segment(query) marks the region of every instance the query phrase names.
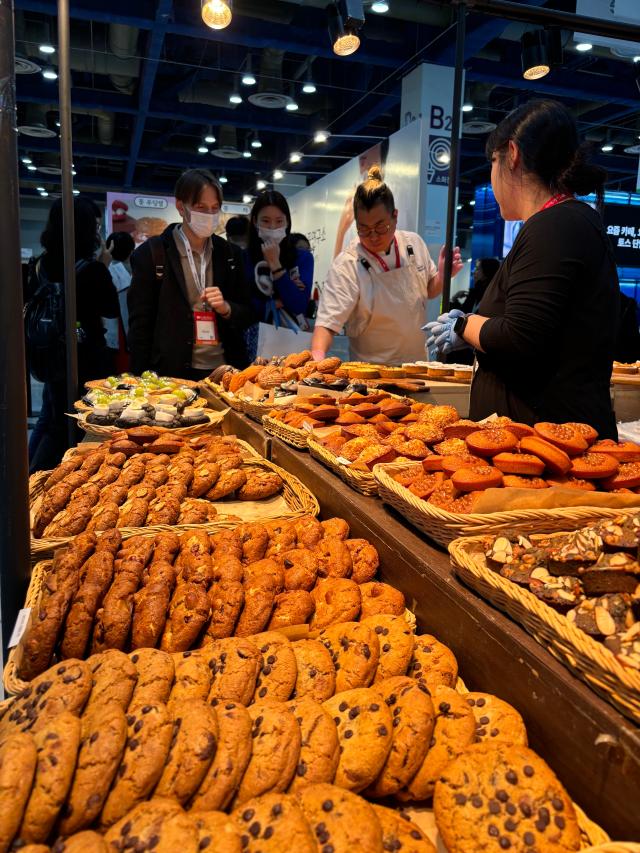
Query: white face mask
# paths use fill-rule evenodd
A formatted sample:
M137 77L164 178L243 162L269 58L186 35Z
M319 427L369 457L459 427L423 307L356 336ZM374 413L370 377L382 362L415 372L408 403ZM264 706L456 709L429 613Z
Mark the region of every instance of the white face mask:
M287 229L284 227L273 229L269 229L261 227L258 227L258 234L261 240L271 240L279 243L287 236Z
M187 207L185 209L189 216L187 222L190 228L196 236L204 239L213 235L219 223L220 213L211 214L194 211Z

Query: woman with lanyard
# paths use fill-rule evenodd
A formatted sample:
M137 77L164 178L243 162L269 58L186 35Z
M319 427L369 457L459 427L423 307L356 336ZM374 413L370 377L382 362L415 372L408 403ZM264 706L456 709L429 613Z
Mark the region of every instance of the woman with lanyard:
M240 368L249 364L242 331L255 321L248 288L243 274L240 250L214 233L218 225L222 200L222 188L211 173L201 169L192 169L184 173L175 185L176 207L183 220L181 225L172 224L159 236L148 239L132 254L132 279L128 297L129 315L129 343L132 372L137 373L151 369L163 374L188 379L200 379L225 362Z
M425 320L427 301L439 295L442 289L444 254L441 250L438 268L434 263L423 240L415 233L397 230L397 212L391 190L382 180L379 167L371 167L368 179L357 187L353 200L354 214L359 240L355 240L334 261L321 294L312 343L312 353L316 360L323 359L332 344L334 336L344 327L349 338L350 356L353 360L395 365L424 358L424 334L421 329ZM457 246L453 254L453 275L457 274L463 266Z
M601 203L606 172L587 162L573 118L564 106L551 100L535 100L516 109L505 118L487 140L487 155L490 159L492 187L504 220L525 220L508 255L479 304L477 314L467 315L455 309L428 324L427 346L445 354L468 345L475 347L478 365L471 389L470 418L477 420L494 413L530 424L541 421L588 423L604 438L618 437L610 397L610 383L619 316L620 292L614 255L598 211L574 196L594 193Z

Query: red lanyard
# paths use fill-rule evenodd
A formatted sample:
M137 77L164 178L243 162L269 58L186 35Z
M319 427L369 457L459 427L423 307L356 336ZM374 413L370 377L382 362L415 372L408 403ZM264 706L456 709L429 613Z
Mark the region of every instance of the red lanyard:
M366 250L377 260L381 267L383 271L387 272L389 271L389 267L384 259L376 253L370 250ZM397 239L398 238L394 237L394 242L396 261L396 269L400 267L400 258L398 244Z
M542 206L540 210L544 210L552 207L569 199L575 198L575 196L571 194L561 193L553 196Z

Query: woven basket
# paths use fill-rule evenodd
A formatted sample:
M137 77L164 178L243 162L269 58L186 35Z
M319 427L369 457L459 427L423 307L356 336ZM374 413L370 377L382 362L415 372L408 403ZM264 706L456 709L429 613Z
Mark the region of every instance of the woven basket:
M153 429L161 433L167 433L185 438L191 437L209 432L213 427L221 424L225 416L225 412L205 410L209 422L185 427L180 427L172 429L154 425ZM123 428L112 425L100 425L88 423L82 413L76 416L69 416L76 418L78 427L85 432L107 439L112 437L114 433L121 432Z
M484 554L486 537L470 537L457 540L448 545L454 570L460 579L499 609L507 613L533 635L535 639L602 697L635 722L640 724L640 671L621 664L610 650L573 625L567 618L542 602L528 590L502 577L488 566Z
M349 486L360 493L369 496L376 496L378 492L378 485L372 472L366 471L353 470L348 466L343 465L338 462L337 457L312 438L308 437L308 448L311 456L319 461L345 482Z
M224 390L223 386L208 379L204 379L202 383L206 388L230 407L236 411L242 411L238 397L232 393Z
M266 470L277 472L283 480L284 487L281 494L288 506L288 511L278 517L287 518L297 518L304 515L318 516L320 508L315 497L300 480L274 464L256 456L244 460L244 466L247 471ZM120 528L123 540L142 533L158 533L166 531L181 532L194 529L203 529L210 532L235 527L238 523L237 519L226 520L222 518L203 524L154 525L146 527ZM31 555L44 555L69 542L74 537L35 539L32 535L31 540ZM30 478L30 507L33 508L34 501L43 491L44 485L51 472L39 472ZM262 517L259 510L260 502L254 502L257 508L255 518L246 518L245 521L258 520ZM224 509L224 502L220 502L216 507ZM246 504L251 505L253 501Z
M374 467L374 475L380 497L395 509L416 527L441 545L446 546L453 540L461 536L496 534L506 529L517 528L521 534L550 533L574 529L595 521L618 516L627 512L637 512L639 508L623 509L610 509L592 506L534 510L523 509L485 514L473 513L467 514L451 513L438 508L419 498L393 479L393 475L407 467L407 463L388 463Z
M277 419L265 415L262 419L262 424L265 432L280 439L289 445L297 449L306 451L308 448L308 439L310 434L307 430L295 428Z

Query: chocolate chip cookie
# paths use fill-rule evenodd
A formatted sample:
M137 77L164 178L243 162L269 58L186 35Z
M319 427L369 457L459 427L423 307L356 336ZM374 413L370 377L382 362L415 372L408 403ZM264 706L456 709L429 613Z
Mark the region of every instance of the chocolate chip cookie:
M235 628L235 635L239 637L246 637L264 630L269 622L273 608L277 589L276 582L272 576L266 575L252 578L243 584L244 594L244 604Z
M227 699L248 705L253 697L256 681L261 663L260 653L254 644L248 640L233 637L216 641L205 648L211 675L211 685L208 697L209 703L214 698Z
M129 657L136 668L138 677L130 704L145 704L157 702L167 703L175 676L175 668L173 659L171 655L160 650L151 648L143 648L132 652Z
M303 590L310 591L315 584L318 573L318 560L316 555L311 551L305 548L298 548L286 551L279 556L279 562L284 571L284 585L287 590Z
M294 793L305 785L322 782L333 783L339 760L339 744L337 726L327 711L317 702L308 698L290 701L288 706L294 715L300 728L301 736L301 746L299 759L294 776L288 788L289 792Z
M413 655L407 673L411 677L423 680L432 694L437 686L454 687L457 679L458 669L456 658L451 650L430 634L415 636Z
M335 785L325 784L307 785L299 791L297 796L305 816L311 827L316 843L316 853L353 853L383 853L382 829L372 806L360 797Z
M205 642L232 636L239 616L244 604L244 588L241 580L221 580L214 583L209 591L209 601L211 610L209 622L206 629L206 637Z
M260 664L253 697L254 702L272 700L285 701L289 699L295 686L297 675L297 669L296 658L290 642L284 635L274 631L270 631L253 636L253 641L256 645L261 657Z
M189 816L195 824L199 838L199 850L209 850L213 853L242 853L239 829L230 816L218 811L210 811L196 812L192 811Z
M414 632L403 616L395 616L387 614L377 614L360 620L361 623L373 629L379 641L380 653L377 670L374 679L374 684L394 676L403 675L407 672L414 651Z
M160 797L155 797L149 801L140 803L124 816L107 831L105 838L109 850L127 850L156 851L156 853L168 853L179 850L183 853L196 853L199 849L199 834L195 823L180 807L174 800Z
M251 853L281 853L288 850L298 853L317 853L317 848L311 833L311 829L295 797L286 794L268 793L263 796L251 799L235 809L231 816L240 831L242 849Z
M214 709L204 701L186 701L172 706L172 723L173 729L170 746L163 772L154 792L156 796L175 798L183 805L192 797L202 783L216 752L218 737L218 728L217 719Z
M375 630L364 624L356 622L344 622L327 628L320 634L319 639L331 653L336 671L336 692L369 686L372 682L377 669L379 657L379 640Z
M93 679L93 685L85 711L90 711L99 705L119 704L125 712L128 707L138 679L138 671L135 665L125 653L114 649L110 649L92 656L86 659L91 668Z
M353 566L350 550L342 539L335 537L329 537L325 536L313 550L318 562L318 576L325 578L329 577L336 578L347 578L351 577Z
M517 744L523 746L527 746L527 734L524 722L518 711L506 702L490 694L472 692L466 694L465 698L473 713L476 723L476 741L481 742L485 741Z
M436 849L431 842L408 814L401 811L381 806L376 804L371 805L382 827L383 841L383 850L388 851L403 851L403 853L436 853Z
M9 735L0 746L0 850L7 851L20 826L24 811L31 792L31 787L37 764L37 750L32 734L16 732Z
M351 555L353 567L352 572L352 579L358 583L365 583L373 580L379 566L379 556L376 548L364 539L346 539L345 543Z
M296 699L310 698L320 703L334 695L336 683L336 671L331 652L319 640L311 639L305 639L293 643L292 647L296 659L297 673L293 694Z
M211 686L212 674L209 664L209 656L199 649L171 655L175 670L175 676L168 703L170 709L177 703L184 700L206 700Z
M91 831L83 831L65 838L59 838L53 845L51 849L52 853L106 853L109 849L106 842L98 833Z

